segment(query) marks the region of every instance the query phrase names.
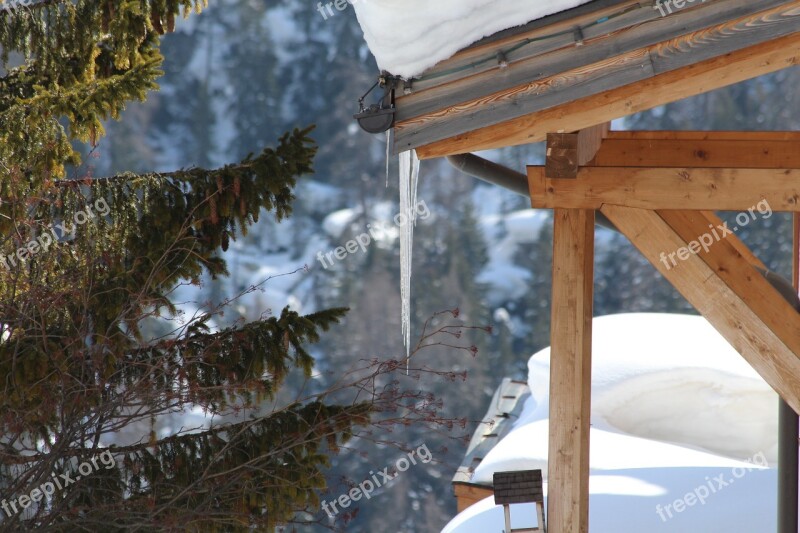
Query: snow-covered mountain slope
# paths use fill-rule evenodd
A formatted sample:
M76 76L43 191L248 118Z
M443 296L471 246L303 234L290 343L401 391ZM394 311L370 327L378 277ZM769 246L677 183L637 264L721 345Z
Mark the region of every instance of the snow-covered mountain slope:
M405 78L413 77L480 39L506 29L522 25L537 19L587 3L591 0L438 0L434 2L427 0L352 0L367 42L381 69Z

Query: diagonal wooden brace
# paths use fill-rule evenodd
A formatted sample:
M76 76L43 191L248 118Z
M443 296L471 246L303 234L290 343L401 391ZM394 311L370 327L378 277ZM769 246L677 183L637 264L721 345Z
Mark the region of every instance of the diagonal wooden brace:
M795 411L800 411L800 316L754 268L739 250L747 248L735 236L717 229L714 236L715 220L701 212L681 211L656 211L605 204L601 210L616 226L670 282L721 334ZM678 255L678 250L685 249L689 252Z

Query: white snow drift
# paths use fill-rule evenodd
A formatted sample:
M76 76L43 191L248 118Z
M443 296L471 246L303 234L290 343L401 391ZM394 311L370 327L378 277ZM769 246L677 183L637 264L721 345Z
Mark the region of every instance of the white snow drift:
M593 351L590 504L590 523L592 532L633 531L698 533L710 531L767 531L775 529L776 474L774 469L753 468L748 459L759 465L776 460L778 396L702 317L665 314L626 314L598 318L593 321ZM490 451L473 474L472 482L489 484L495 471L541 469L547 473L550 350L546 348L529 359L529 382L532 394L513 430ZM489 498L458 516L443 531L447 533L467 533L499 530L502 526L502 510ZM657 504L663 508L720 475L732 483L711 495L704 504L686 508L665 520L657 512ZM518 513L529 520L514 527L530 526L534 511L522 509Z
M533 20L586 3L590 0L355 0L351 0L354 6L366 40L381 69L407 79L417 75L460 50L482 38L503 30L525 24Z

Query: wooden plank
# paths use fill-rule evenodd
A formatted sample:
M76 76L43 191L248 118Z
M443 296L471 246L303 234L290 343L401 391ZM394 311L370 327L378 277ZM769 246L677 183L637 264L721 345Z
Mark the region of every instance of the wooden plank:
M673 140L637 139L627 140L608 138L598 151L592 166L625 167L688 167L703 168L800 169L800 139L793 141L770 141L750 139L740 140Z
M582 167L578 170L576 179L568 180L546 178L544 166L530 166L528 170L531 200L533 208L599 209L604 203L646 209L680 209L738 211L748 210L765 199L774 212L800 212L800 170L690 168Z
M429 69L424 74L438 74L473 63L483 57L494 54L501 50L505 50L527 40L538 41L562 32L571 34L573 29L577 26L583 27L596 26L596 22L606 17L611 17L620 12L629 9L638 7L641 2L637 0L596 0L569 10L563 11L541 18L533 20L522 26L507 29L491 35L467 47ZM599 29L593 36L603 35ZM612 31L616 31L626 26L618 26Z
M621 16L588 28L584 33L585 45L579 49L575 48L573 32L577 22L561 34L549 39L530 42L531 38L515 43L507 43L505 47L485 52L482 57L469 54L469 60L446 66L438 66L423 75L424 82L415 79L411 94L398 97L396 119L399 123L463 103L479 99L488 92L497 93L570 70L584 67L611 57L662 43L672 38L720 25L726 21L761 12L767 9L785 4L788 0L768 0L756 3L749 0L718 0L714 2L698 3L690 9L681 10L668 17L662 17L658 10L638 4L621 8L631 10ZM496 57L501 51L506 58L506 67L501 66ZM474 67L458 72L470 64Z
M493 491L491 487L486 487L478 485L466 483L454 483L453 488L457 501L457 512L460 513L476 503L484 499L493 495Z
M611 122L606 122L578 132L578 147L577 162L579 166L583 166L592 163L596 156L602 144L610 131Z
M766 40L779 38L797 32L800 28L798 24L800 17L800 2L789 2L759 13L754 16L748 16L725 22L716 27L705 30L695 31L678 39L672 39L650 48L655 71L659 74L681 68L686 65L685 56L690 55L694 63L762 43ZM759 1L751 3L761 8L765 4Z
M554 179L576 179L579 166L578 159L578 135L575 133L551 133L547 135L546 152L545 151L546 163L544 167L544 174L547 178Z
M423 159L544 141L547 132L579 130L622 117L790 67L800 62L800 33L769 41L760 45L734 52L600 93L575 98L560 105L503 122L494 126L478 128L440 140L421 144L417 149L418 156Z
M722 130L712 131L684 130L612 130L605 136L610 140L648 140L665 141L669 140L676 141L742 141L759 142L800 141L800 132L794 131L726 131Z
M582 26L585 39L594 39L653 18L649 8L642 9L639 0L595 0L570 10L532 21L524 26L509 29L490 36L458 52L451 57L442 61L412 81L411 86L413 96L432 88L495 69L498 63L494 60L499 52L504 52L510 62L533 55L540 55L568 46L574 46L574 29ZM527 43L524 50L513 50L522 43ZM595 24L599 20L609 17L603 24ZM483 62L487 58L492 58L492 62Z
M593 63L574 68L565 68L561 73L502 91L484 94L467 102L462 102L413 119L397 122L395 128L395 150L399 152L481 128L489 127L574 100L588 94L595 94L621 87L734 51L740 50L800 31L800 0L795 0L771 9L742 17L731 21L721 20L713 27L687 33L681 25L673 31L686 33L675 38L672 32L661 36L662 40L668 37L668 42L642 46ZM681 12L651 24L659 25L685 15ZM640 69L630 68L630 61L640 57ZM636 47L636 41L631 41L631 47ZM750 4L760 8L761 4Z
M610 128L610 124L607 123L573 133L550 133L547 137L545 174L548 178L561 179L573 179L577 177L579 167L585 165L593 160Z
M441 80L436 72L426 73L424 77L434 77L428 81L413 81L413 89L410 94L399 96L396 101L397 110L396 121L402 122L462 103L478 99L490 93L497 93L604 60L621 53L641 48L643 44L622 48L617 44L616 35L609 36L612 32L648 21L662 20L658 12L651 9L641 8L637 6L636 11L614 20L613 25L600 35L595 31L590 36L584 35L587 44L579 49L575 49L574 25L562 34L546 40L523 45L527 40L506 47L508 51L500 49L483 57L485 61L466 71L450 74ZM650 45L663 41L653 30ZM499 52L503 54L507 66L501 66L497 58ZM463 66L451 68L457 70Z
M549 530L563 533L586 533L588 529L589 434L590 426L592 306L593 302L594 218L594 211L568 210L556 210L554 214L551 337L549 448L548 475L548 512Z
M610 205L606 205L601 210L631 241L642 253L748 362L772 388L797 410L800 406L800 357L784 344L781 339L743 299L722 280L718 272L709 267L698 255L691 254L684 260L669 268L661 261L661 254L687 246L686 240L679 235L655 211ZM744 292L753 291L747 285L751 282L736 278L737 290ZM724 260L730 262L732 255L727 255Z
M395 150L399 152L427 144L434 141L499 123L541 110L553 107L575 98L579 94L593 94L652 77L654 73L648 50L643 49L607 58L587 66L562 72L556 75L528 83L500 93L491 94L475 100L455 105L423 116L395 124ZM560 128L550 131L578 131Z
M739 253L751 265L766 271L767 269L766 265L738 238L730 239L729 241ZM700 213L707 219L708 223L716 227L722 225L723 221L714 212L708 211L701 211Z

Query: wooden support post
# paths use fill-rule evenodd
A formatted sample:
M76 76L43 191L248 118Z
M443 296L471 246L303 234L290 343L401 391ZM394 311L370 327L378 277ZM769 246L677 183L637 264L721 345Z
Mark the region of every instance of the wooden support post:
M594 231L594 212L587 210L559 210L554 211L554 228L553 277L551 327L550 411L548 476L548 516L549 530L558 533L588 533L590 396L591 392L591 345L593 289Z

